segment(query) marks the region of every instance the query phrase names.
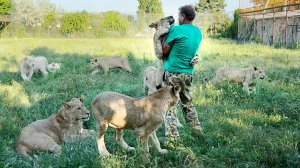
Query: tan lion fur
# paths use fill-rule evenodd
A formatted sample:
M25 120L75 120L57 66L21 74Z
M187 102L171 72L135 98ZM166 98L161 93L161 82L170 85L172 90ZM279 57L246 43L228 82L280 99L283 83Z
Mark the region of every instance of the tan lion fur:
M249 88L250 85L253 84L256 79L264 79L265 77L265 73L263 68L259 67L238 68L234 68L222 67L217 70L216 69L216 74L214 78L211 81L212 84L216 84L223 81L229 81L233 82L240 83L243 85L243 88L246 92L250 93ZM251 88L254 93L256 89L255 85L251 87Z
M48 74L47 69L48 71L48 62L46 58L42 56L36 56L38 57L32 56L28 56L21 62L20 66L21 78L22 76L23 80L28 81L30 80L34 72L40 71L42 73L43 77L46 77Z
M153 40L154 44L154 48L156 57L161 60L162 58L163 60L163 56L162 45L161 40L162 36L166 35L169 31L170 27L174 24L175 20L174 20L173 16L167 16L169 17L164 17L162 18L158 21L150 24L149 27L154 28L156 29Z
M114 57L103 57L92 59L90 61L90 65L92 69L96 69L92 73L92 75L97 74L95 73L100 72L98 71L100 70L95 68L99 68L99 67L103 69L105 73L111 68L118 68L116 67L122 68L128 71L128 72L132 72L132 68L131 68L129 63L128 58L124 58L116 56Z
M160 144L157 138L156 134L156 130L161 124L164 120L165 113L171 109L176 107L179 97L180 86L167 86L147 96L140 98L134 98L121 94L113 92L106 92L99 94L95 97L91 103L92 111L96 120L99 125L99 134L97 142L100 155L110 155L106 148L104 140L104 135L109 125L115 128L116 134L116 140L119 145L124 149L129 151L135 149L134 147L130 147L123 139L122 133L122 129L130 129L135 131L139 140L139 143L148 157L149 150L148 143L149 135L160 153L165 153L169 152L165 149L161 149Z
M156 89L158 88L162 85L163 79L163 75L164 71L153 66L148 66L144 71L143 75L144 81L144 85L145 93L148 95L158 90Z
M16 142L16 151L22 155L31 159L32 159L28 153L31 151L47 151L52 152L58 154L61 150L60 144L66 141L65 133L70 135L70 131L74 133L73 131L78 129L79 134L75 135L71 135L74 141L75 137L78 139L82 139L91 135L93 133L89 130L82 129L82 120L88 120L90 114L82 102L82 100L77 98L73 98L70 102L64 103L57 113L53 115L46 119L40 120L33 122L22 129L19 137Z

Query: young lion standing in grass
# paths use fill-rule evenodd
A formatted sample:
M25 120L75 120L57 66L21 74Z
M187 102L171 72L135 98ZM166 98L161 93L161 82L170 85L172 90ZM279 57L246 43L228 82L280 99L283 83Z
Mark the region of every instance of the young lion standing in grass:
M195 107L192 103L192 77L194 66L198 59L197 54L200 43L202 39L202 35L201 31L197 27L192 24L194 19L196 15L195 9L191 5L187 5L179 8L179 26L172 26L167 37L168 38L163 39L163 54L167 56L167 58L164 63L165 75L165 79L164 83L167 85L171 85L169 79L172 77L176 78L178 82L182 83L180 95L181 103L183 107L183 111L185 119L188 125L192 127L193 132L199 135L203 134L202 128L198 119L198 114ZM166 114L165 119L166 134L168 137L168 141L172 141L178 138L179 134L177 130L176 117L175 110L171 110Z

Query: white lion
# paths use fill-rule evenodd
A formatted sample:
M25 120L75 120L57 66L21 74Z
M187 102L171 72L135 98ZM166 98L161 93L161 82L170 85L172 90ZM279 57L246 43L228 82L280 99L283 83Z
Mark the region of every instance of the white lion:
M48 74L47 69L48 71L48 62L46 58L42 56L36 56L38 57L32 56L28 56L21 62L20 66L21 76L24 79L22 80L28 81L30 80L34 72L40 71L42 73L43 77L46 77Z
M61 63L52 63L48 65L48 69L50 72L54 72L58 71L61 67Z
M241 83L243 86L243 90L247 92L248 94L250 93L249 88L251 84L251 89L254 93L256 91L255 80L257 79L261 79L261 80L265 78L265 73L263 68L259 67L238 68L237 68L222 67L216 70L216 75L211 81L212 84L216 84L221 82L224 81L228 81L232 82Z

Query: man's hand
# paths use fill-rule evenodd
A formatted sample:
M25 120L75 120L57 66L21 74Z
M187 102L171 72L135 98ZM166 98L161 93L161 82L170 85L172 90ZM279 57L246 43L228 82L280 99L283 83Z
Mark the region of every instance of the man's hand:
M164 44L167 36L167 34L163 35L160 37L160 38L162 45Z
M190 65L194 66L198 63L199 59L198 55L197 55L191 59L190 64Z

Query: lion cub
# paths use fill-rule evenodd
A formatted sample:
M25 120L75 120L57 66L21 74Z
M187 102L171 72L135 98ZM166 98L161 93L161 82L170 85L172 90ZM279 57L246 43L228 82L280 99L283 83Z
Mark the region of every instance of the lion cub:
M30 80L34 72L40 71L42 73L43 77L46 77L48 74L47 69L48 71L48 62L46 58L42 56L34 57L36 56L28 56L21 62L20 66L21 78L22 76L23 80L28 81Z
M90 60L90 65L92 69L94 69L98 67L101 67L103 69L105 73L111 68L115 68L117 67L122 68L128 71L128 72L132 72L132 68L131 68L129 63L128 58L124 58L116 56L114 57L104 57L93 59ZM97 69L92 72L92 75L97 74L95 73L99 72L99 69Z
M221 82L224 81L229 81L233 82L240 83L243 85L243 90L245 90L248 94L250 93L249 88L250 85L253 84L256 79L261 79L261 80L265 78L265 73L263 68L259 67L238 68L234 68L222 67L216 70L216 75L211 81L212 84L216 84ZM256 90L256 89L255 85L251 87L251 89L254 93Z
M122 129L128 129L135 130L139 140L139 143L148 156L149 152L148 140L150 136L155 146L161 154L169 152L165 149L161 149L160 144L156 135L156 129L163 123L165 114L168 111L172 108L175 108L179 99L180 86L167 86L145 97L139 98L134 98L121 94L113 92L106 92L99 94L95 97L91 103L92 111L99 126L99 134L97 142L100 155L110 155L106 148L104 140L104 135L109 125L115 128L116 134L116 140L119 145L124 149L128 151L136 149L134 147L130 147L123 139L122 134Z
M157 89L157 88L161 87L161 86L163 82L163 75L164 71L153 66L148 66L144 71L143 75L144 81L144 85L145 93L148 95L156 91Z
M86 108L82 102L82 99L77 98L73 98L70 102L67 103L63 102L62 106L57 113L53 115L46 119L36 121L28 125L22 129L19 137L16 143L16 148L17 152L26 157L32 159L28 152L33 150L42 151L47 151L55 153L59 153L61 151L61 147L57 144L63 143L65 140L65 135L71 130L75 128L82 128L82 121L86 121L89 120L90 113ZM90 130L82 129L77 131L80 133L77 135L77 139L82 139L92 135L92 132Z
M164 17L162 18L158 21L150 24L149 27L151 28L155 28L156 30L153 38L155 54L158 59L163 59L163 55L162 46L161 38L165 35L168 34L170 27L174 24L175 20L172 15L167 17Z

